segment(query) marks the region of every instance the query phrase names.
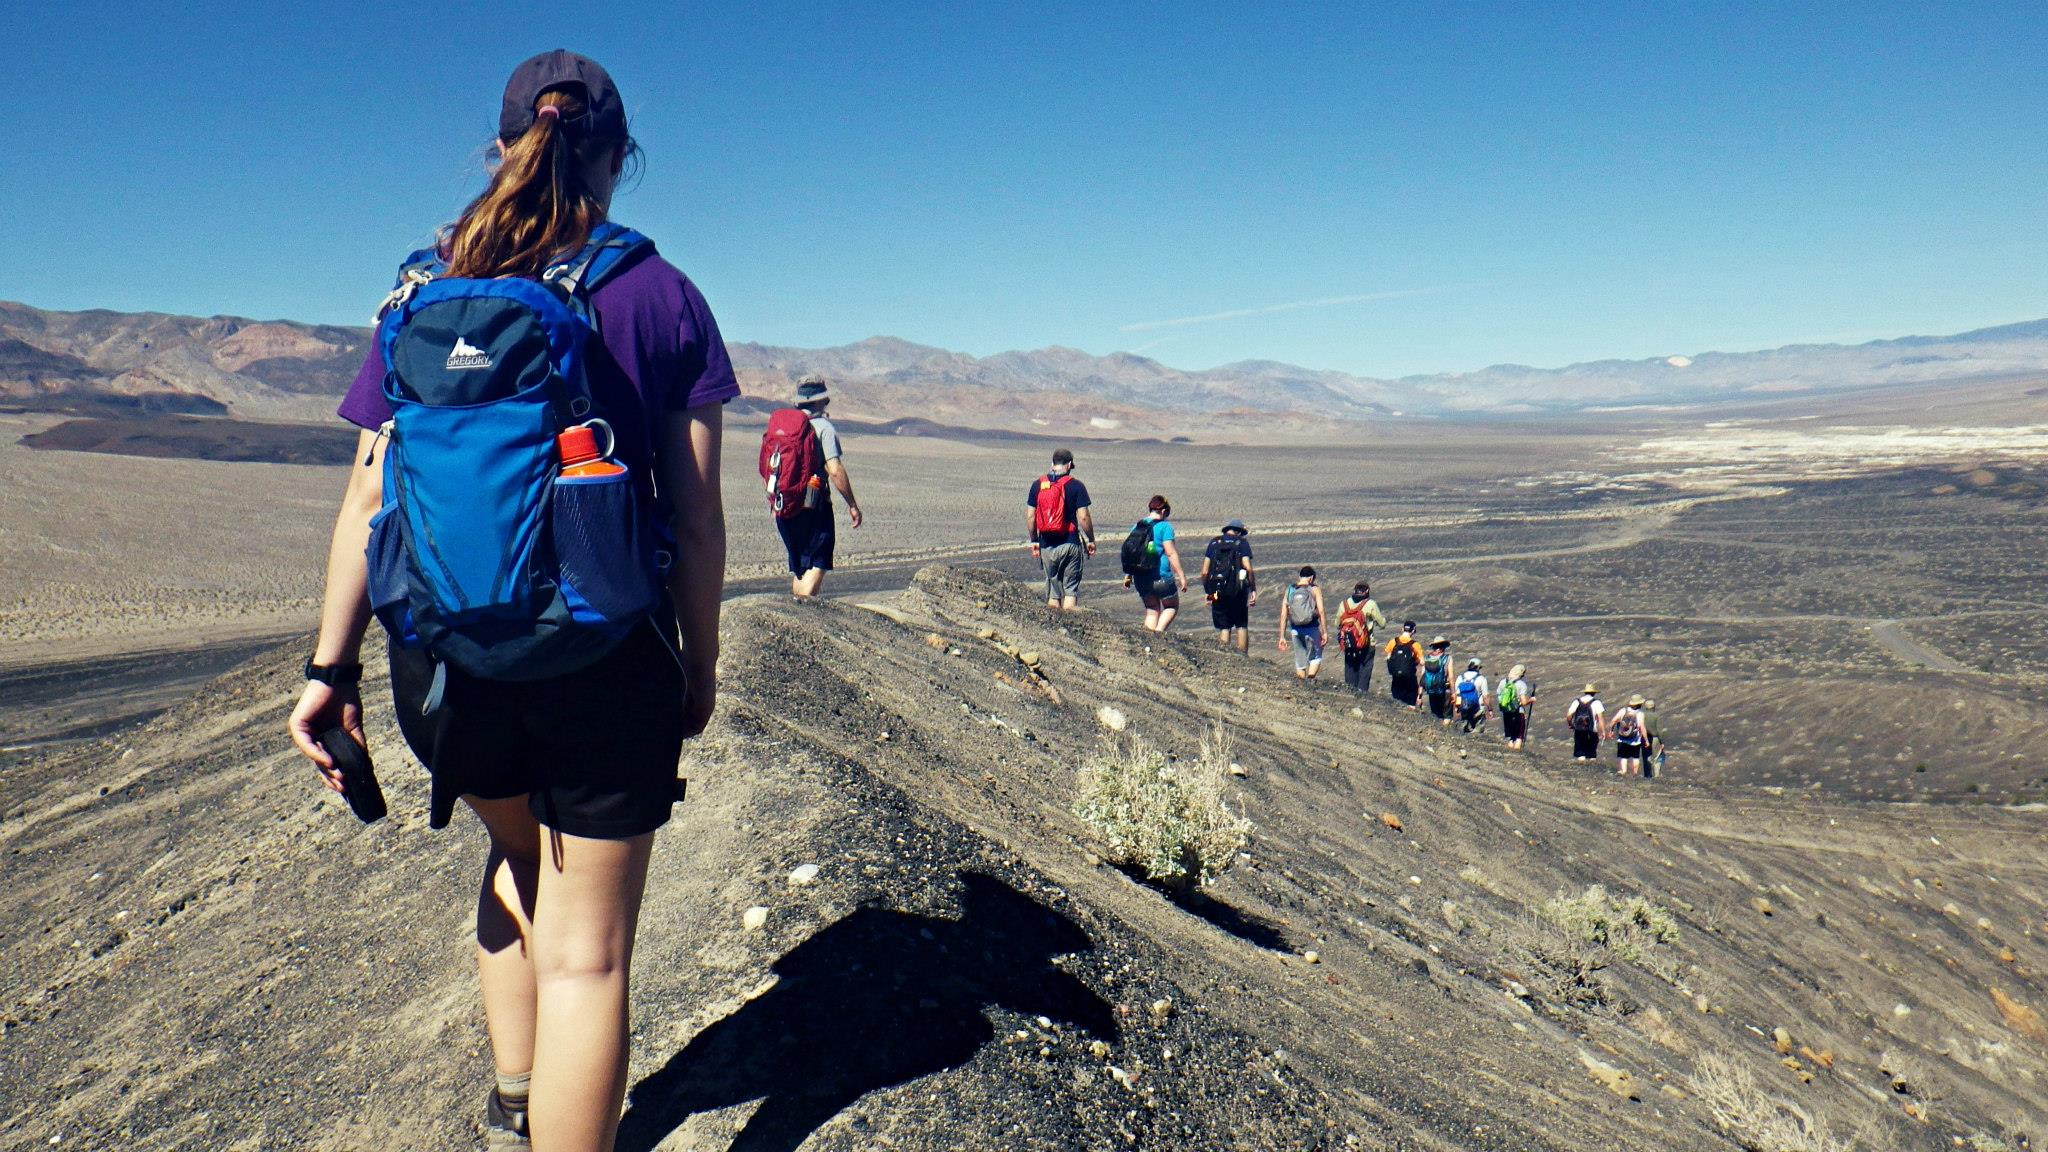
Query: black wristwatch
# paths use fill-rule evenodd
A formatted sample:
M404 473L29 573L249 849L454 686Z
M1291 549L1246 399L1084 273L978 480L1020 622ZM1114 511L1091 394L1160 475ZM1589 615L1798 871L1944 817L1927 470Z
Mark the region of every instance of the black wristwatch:
M359 663L327 665L317 665L309 658L304 667L304 676L307 681L317 681L332 687L354 686L359 683L363 672L363 666Z

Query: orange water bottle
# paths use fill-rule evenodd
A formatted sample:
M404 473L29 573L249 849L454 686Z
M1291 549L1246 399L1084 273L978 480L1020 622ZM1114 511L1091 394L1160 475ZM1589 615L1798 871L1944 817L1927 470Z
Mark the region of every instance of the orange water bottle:
M589 424L572 427L559 434L557 440L562 465L560 475L564 477L581 477L615 475L626 472L625 467L609 459L612 446L608 426L605 446L601 450L595 426L602 422L594 421Z

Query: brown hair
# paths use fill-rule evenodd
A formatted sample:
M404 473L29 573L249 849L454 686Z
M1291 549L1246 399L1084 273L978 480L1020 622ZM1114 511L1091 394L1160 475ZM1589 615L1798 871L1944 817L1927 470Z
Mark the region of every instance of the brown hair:
M1153 495L1150 500L1148 506L1149 511L1158 513L1163 517L1171 516L1171 507L1166 497L1162 495Z
M638 152L631 139L578 141L568 125L584 115L587 106L578 93L553 88L536 99L535 110L553 108L556 114L538 115L523 134L501 142L489 185L446 231L443 243L450 277L484 278L539 274L551 262L578 250L605 216L604 205L583 177L584 164L601 148L623 148L629 156Z

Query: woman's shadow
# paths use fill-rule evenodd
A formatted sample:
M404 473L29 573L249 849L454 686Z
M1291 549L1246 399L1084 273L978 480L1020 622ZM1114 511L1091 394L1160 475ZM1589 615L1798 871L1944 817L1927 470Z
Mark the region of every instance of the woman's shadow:
M616 1144L617 1152L649 1152L691 1115L758 1099L761 1104L731 1144L732 1152L788 1152L848 1105L869 1092L963 1065L995 1035L985 1010L992 1006L1054 1019L1111 1042L1120 1034L1109 1003L1050 962L1056 956L1090 950L1090 941L1077 925L991 876L962 872L961 917L950 919L865 907L815 933L771 966L781 979L771 991L702 1031L664 1065L632 1087Z

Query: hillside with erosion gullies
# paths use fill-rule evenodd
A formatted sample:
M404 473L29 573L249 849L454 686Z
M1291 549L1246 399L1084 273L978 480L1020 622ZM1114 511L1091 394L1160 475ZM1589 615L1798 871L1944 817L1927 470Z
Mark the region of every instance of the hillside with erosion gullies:
M1097 611L1050 618L1032 588L977 570L935 567L870 606L751 597L727 605L721 711L685 760L691 795L658 841L636 958L634 1063L621 1149L1400 1149L1429 1150L2022 1149L2048 1132L2048 871L2040 809L1879 803L1609 775L1515 755L1326 684L1310 688L1189 634L1160 640ZM400 749L380 682L368 722L395 816L366 829L316 785L281 733L305 648L296 642L245 664L139 730L34 756L0 774L0 1148L443 1150L473 1147L488 1065L467 938L484 845L474 826L429 835L422 775ZM1074 813L1076 771L1120 727L1193 764L1216 717L1233 739L1228 794L1253 828L1244 853L1201 900L1171 897L1108 861L1104 840Z

